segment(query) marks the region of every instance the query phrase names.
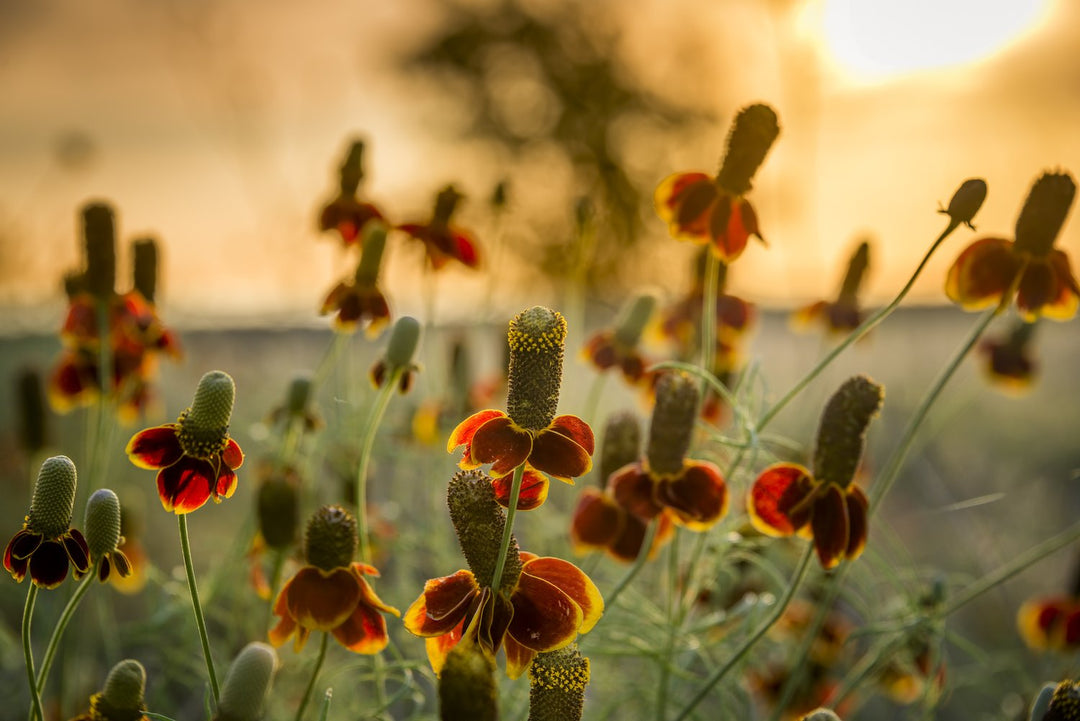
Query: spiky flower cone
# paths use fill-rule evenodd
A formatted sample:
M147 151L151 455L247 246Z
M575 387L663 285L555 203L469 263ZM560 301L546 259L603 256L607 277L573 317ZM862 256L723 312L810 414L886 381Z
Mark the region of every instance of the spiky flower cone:
M576 643L566 647L555 651L538 654L529 670L530 686L530 700L529 721L581 721L584 704L584 693L590 679L590 661L581 655Z
M361 258L357 266L354 276L357 285L364 286L371 286L375 285L379 275L386 242L387 228L385 224L377 219L365 224Z
M351 196L355 195L364 176L364 157L365 145L362 140L353 140L340 167L340 188L343 195Z
M156 240L152 238L142 238L132 242L134 272L133 281L134 287L144 298L152 303L155 301L158 270L158 249Z
M683 463L691 442L699 399L698 384L687 374L679 372L665 372L656 385L656 401L650 425L647 456L650 469L654 474L663 475L677 474L683 470Z
M456 473L448 483L447 500L452 522L464 556L471 571L482 586L490 585L497 562L497 557L505 527L506 513L496 500L491 479L479 471L471 470ZM520 552L516 539L511 536L499 589L509 594L516 585L521 572Z
M183 412L178 420L179 427L178 439L185 454L199 458L210 458L216 456L225 448L228 438L228 432L235 395L235 384L231 376L222 371L212 371L205 374L200 380L191 407Z
M752 186L751 180L780 132L777 116L775 112L770 106L763 104L753 104L741 109L736 117L727 141L727 148L717 179L719 185L732 194L741 195L749 191Z
M615 340L622 345L630 347L636 346L646 325L656 306L656 298L653 294L643 293L634 297L623 306L615 323Z
M567 326L562 314L538 305L520 313L511 321L508 333L510 355L507 411L509 418L520 427L532 431L538 431L548 427L556 415L562 377L562 367Z
M25 369L19 374L16 392L18 404L20 438L23 448L30 457L44 449L48 442L48 432L41 376L35 369Z
M85 276L86 288L91 294L102 300L107 300L115 293L116 277L116 259L114 217L111 207L103 203L92 203L85 206L83 210L84 237L87 268Z
M103 691L91 698L91 718L97 721L136 721L143 718L146 676L145 669L137 660L127 659L115 665L108 674Z
M610 475L627 464L637 461L640 453L641 439L640 423L636 415L630 411L622 411L610 416L605 426L601 448L599 482L602 486L606 485L607 480Z
M71 459L62 455L49 458L42 464L34 488L30 509L27 518L27 528L48 538L58 538L68 532L73 512L77 481L77 474L75 466Z
M357 519L347 510L337 505L329 505L319 508L309 519L305 534L305 555L308 563L326 571L349 566L352 562L358 543Z
M1050 252L1065 220L1074 198L1076 190L1075 181L1066 173L1044 173L1033 185L1017 220L1015 231L1015 247L1017 252L1029 254L1037 258L1046 257Z
M834 712L825 708L819 708L801 717L799 721L840 721L839 716Z
M440 710L440 718L444 721L496 721L498 717L498 690L494 675L495 667L494 660L482 652L478 645L470 639L456 645L449 653L440 673L438 687Z
M1080 683L1067 680L1058 684L1052 695L1044 715L1037 721L1080 721Z
M99 489L93 493L87 502L84 520L84 530L91 557L95 562L103 556L116 550L121 538L121 511L119 499L111 489Z
M260 532L269 547L280 550L288 548L295 540L299 521L299 504L297 483L289 471L275 473L266 478L259 487L257 494L257 515Z
M844 489L852 482L864 449L866 432L870 421L879 411L883 402L884 388L864 376L855 376L844 383L829 400L822 415L814 458L814 476L821 482L837 484Z
M253 642L244 647L234 660L229 670L222 688L218 711L214 721L257 721L262 718L265 699L269 692L278 661L276 653L272 647L263 643Z

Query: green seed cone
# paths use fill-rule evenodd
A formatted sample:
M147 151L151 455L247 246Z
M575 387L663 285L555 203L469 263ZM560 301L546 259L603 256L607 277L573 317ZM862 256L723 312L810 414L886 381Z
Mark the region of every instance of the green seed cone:
M228 436L228 431L235 395L235 385L233 380L227 373L220 371L210 371L201 378L193 400L192 406L181 415L178 421L180 428L178 436L182 448L187 455L202 458L210 458L224 449Z
M155 299L158 273L158 247L154 238L143 238L134 241L132 245L134 260L134 272L133 283L134 287L144 298L152 303Z
M819 708L801 717L799 721L840 721L839 716L834 712L825 708Z
M481 651L475 642L463 642L456 645L448 655L439 677L438 689L440 709L440 718L444 721L496 721L498 717L498 690L494 675L495 669L494 661Z
M590 661L582 656L575 643L562 649L538 654L529 669L530 687L530 700L529 721L581 721L584 704L584 693L590 679Z
M257 493L257 515L260 532L269 547L279 550L287 549L295 541L299 522L299 503L297 485L290 472L272 474L259 487Z
M763 104L753 104L742 109L736 117L727 141L727 148L717 179L718 184L727 191L735 195L741 195L749 191L752 186L751 180L778 136L780 129L776 113L770 106Z
M656 387L656 401L650 425L647 457L650 469L654 473L662 475L676 474L682 471L684 460L692 439L694 424L697 414L699 396L698 383L687 374L679 372L666 372L660 377Z
M519 426L527 430L538 431L547 427L556 415L560 390L564 349L567 327L565 319L556 311L540 306L535 306L518 314L510 323L508 337L510 353L507 409L509 417Z
M624 346L633 347L637 345L644 329L656 305L656 297L651 294L639 294L624 305L615 324L615 340Z
M74 463L67 457L62 455L48 458L41 466L34 488L28 519L28 528L49 538L58 538L69 531L73 512L77 480L77 473Z
M489 586L493 577L506 519L505 511L496 501L491 479L478 470L456 472L448 484L447 501L452 522L468 566L481 586ZM510 593L516 585L521 571L520 551L516 539L511 537L499 590Z
M17 383L17 394L20 425L20 440L24 449L30 457L44 449L48 442L48 432L41 376L35 369L25 369L19 375Z
M312 386L312 377L306 373L300 373L291 380L286 394L285 411L289 417L298 418L305 417L310 399Z
M272 647L263 643L253 642L244 647L234 660L230 667L221 690L220 700L216 721L257 721L262 718L265 699L269 692L278 661L276 653Z
M1015 248L1018 252L1027 253L1040 258L1049 254L1065 220L1074 198L1076 190L1075 183L1071 176L1065 173L1045 173L1035 183L1031 189L1016 223Z
M361 257L354 275L357 285L364 286L373 286L377 281L385 248L387 229L386 225L377 219L365 223Z
M865 437L870 420L877 414L883 404L884 388L864 376L855 376L844 383L829 400L821 417L814 459L814 475L818 480L828 483L835 483L844 488L852 482L864 449Z
M115 665L109 672L102 693L94 698L94 710L108 721L133 721L142 718L143 713L146 676L144 667L137 660L127 659Z
M1066 680L1058 684L1053 693L1041 721L1080 721L1080 683Z
M948 208L939 212L949 215L952 222L956 224L964 223L970 227L974 228L971 222L985 200L987 193L987 185L984 179L966 179L951 198Z
M308 563L326 571L349 566L352 562L358 544L357 525L355 517L344 508L334 505L320 507L309 519L305 534L305 555Z
M115 293L116 279L116 258L114 216L112 208L105 203L92 203L85 206L82 212L83 218L85 250L87 267L86 274L87 290L96 297L103 300L110 298Z
M610 416L605 426L602 441L599 468L599 482L604 487L610 475L622 467L639 459L641 447L641 428L636 414L630 411L621 411Z
M395 322L390 335L385 355L387 371L391 373L398 369L407 369L412 363L420 337L420 324L416 319L410 316L403 316Z
M870 249L868 241L862 241L850 259L848 265L839 295L840 300L857 298L862 284L869 266L869 253Z
M121 507L117 496L111 489L99 489L93 493L87 501L84 519L84 533L90 552L92 561L96 562L106 554L115 551L121 537Z
M364 157L365 145L362 140L353 140L340 167L340 187L342 195L354 197L364 176Z

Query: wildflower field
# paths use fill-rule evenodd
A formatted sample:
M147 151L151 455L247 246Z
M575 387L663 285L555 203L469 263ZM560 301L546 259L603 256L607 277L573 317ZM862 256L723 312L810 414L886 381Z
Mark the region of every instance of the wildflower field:
M529 205L529 189L508 180L480 192L455 181L431 185L429 212L414 218L371 191L366 162L379 137L349 136L325 163L334 186L307 199L321 242L334 246L334 265L300 323L174 325L169 316L169 238L131 235L120 198L95 198L74 208L79 265L54 269L65 307L51 326L0 336L0 524L5 548L0 593L0 719L122 721L394 720L759 719L763 720L996 719L1050 721L1080 718L1080 470L1076 316L1080 292L1074 268L1076 167L1032 168L1023 193L1007 197L973 169L936 190L936 235L905 239L920 255L882 302L867 301L866 282L889 254L873 236L857 238L820 283L820 300L787 309L732 290L747 256L786 251L754 189L789 130L782 112L765 99L743 103L722 120L726 138L694 167L671 167L642 185L600 156L594 181L568 210L570 233L529 256L515 246L515 209ZM443 63L449 50L480 42L461 29L419 60ZM909 292L936 272L937 303L912 304ZM983 227L979 214L994 204L1013 219L1006 227ZM420 266L411 273L387 272L385 260L404 254Z

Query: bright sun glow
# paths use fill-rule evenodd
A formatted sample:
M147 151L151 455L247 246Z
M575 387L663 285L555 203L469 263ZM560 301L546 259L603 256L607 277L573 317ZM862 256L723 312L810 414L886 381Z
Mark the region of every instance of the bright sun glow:
M1017 39L1036 24L1048 4L1047 0L825 0L824 27L827 48L842 71L857 80L876 81L912 72L946 67L987 58Z

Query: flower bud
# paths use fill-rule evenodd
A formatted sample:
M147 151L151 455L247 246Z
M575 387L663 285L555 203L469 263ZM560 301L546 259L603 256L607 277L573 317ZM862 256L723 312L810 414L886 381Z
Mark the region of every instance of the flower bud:
M179 426L178 437L182 448L187 455L199 458L210 458L223 449L227 443L228 431L235 395L235 385L233 380L228 374L221 371L212 371L205 374L200 381L191 407L182 413L178 421Z
M92 203L85 206L83 210L84 237L87 269L85 276L88 291L99 299L107 299L115 293L116 277L116 258L114 216L112 208L105 203Z
M133 286L147 301L153 303L155 300L158 270L158 247L155 239L147 237L135 240L132 244L133 256Z
M584 693L590 679L590 668L589 659L582 657L575 643L561 649L538 654L529 669L530 687L530 702L529 721L581 721L584 704Z
M269 692L278 661L276 653L272 647L264 643L254 642L244 647L234 660L230 667L221 690L220 700L215 721L257 721L262 718L265 699Z
M508 334L510 353L507 410L509 418L520 427L532 431L539 431L549 426L556 414L562 377L562 366L567 326L562 314L539 305L518 314L510 323Z
M318 509L309 519L305 534L305 555L307 563L326 571L349 566L352 562L358 543L357 521L349 511L337 505L326 505Z
M62 455L48 458L41 466L34 488L27 524L29 529L51 539L59 538L69 531L73 511L77 480L76 465L67 457Z
M111 489L99 489L93 493L87 501L84 519L84 533L92 560L96 562L105 555L115 551L120 542L121 534L121 510L118 496Z
M20 423L20 437L23 448L28 455L34 455L44 449L48 442L48 434L46 424L46 414L40 373L33 369L24 369L19 375L17 383L17 394Z
M884 388L864 376L854 376L844 383L829 400L821 417L814 459L814 477L825 483L835 483L845 489L853 480L864 449L865 437L870 420L878 413L883 403Z
M800 718L800 721L840 721L839 716L831 710L826 708L819 708L808 713Z
M458 643L449 653L439 675L438 686L440 718L446 721L456 721L464 719L470 721L496 721L498 717L498 692L494 675L495 669L494 660L484 653L477 644L470 640Z
M354 277L357 285L362 286L374 286L378 278L385 247L387 228L384 222L374 219L365 224L361 258L357 266Z
M639 459L641 440L640 424L636 415L630 411L624 411L611 415L605 425L602 441L599 468L599 479L601 486L605 486L609 476L622 467Z
M342 195L349 196L355 195L364 176L364 155L365 145L362 140L354 140L351 145L340 167L340 187Z
M137 721L143 718L144 698L146 675L144 667L137 660L127 659L115 665L109 672L102 692L93 698L91 718L106 721Z
M1015 232L1015 250L1020 253L1027 253L1037 258L1043 258L1049 254L1065 220L1074 198L1076 189L1075 182L1068 173L1044 173L1033 185L1017 220Z
M1041 721L1080 721L1080 683L1066 680L1058 684L1054 690Z
M287 548L294 542L299 521L299 503L295 470L287 469L284 472L270 474L260 485L257 492L257 515L260 533L270 548L281 550Z
M391 332L386 352L386 361L390 371L400 368L408 368L412 363L419 339L420 333L420 324L416 319L410 316L403 316L396 321Z
M656 400L650 424L648 445L646 454L650 471L658 476L679 474L682 470L685 457L691 442L698 407L699 395L698 385L688 374L677 372L664 372L656 384Z
M775 111L770 106L763 104L751 104L738 112L727 140L727 147L717 179L718 184L725 190L735 195L742 195L750 190L752 177L758 169L779 133L780 129Z
M1029 713L1029 721L1042 721L1048 709L1057 684L1051 682L1044 685L1033 700Z
M447 499L451 520L458 538L460 546L470 569L481 586L491 585L506 520L505 512L497 502L491 480L478 470L456 472L448 484ZM511 536L499 589L509 594L517 584L521 571L520 551L515 536Z
M840 300L856 299L869 266L869 243L863 240L851 257L844 277L839 295Z
M974 226L971 222L983 203L987 194L987 185L984 179L968 179L963 182L951 199L947 209L942 209L937 212L949 215L952 225L966 224L974 230Z
M651 294L639 294L623 306L619 316L616 320L614 334L616 342L628 347L633 347L637 345L641 335L656 305L656 297Z
M441 226L445 226L449 224L450 219L460 202L465 197L452 185L448 185L441 189L436 197L432 221L431 225Z
M303 418L307 415L312 386L312 377L304 372L295 376L291 381L287 390L284 411L287 416L293 418Z

